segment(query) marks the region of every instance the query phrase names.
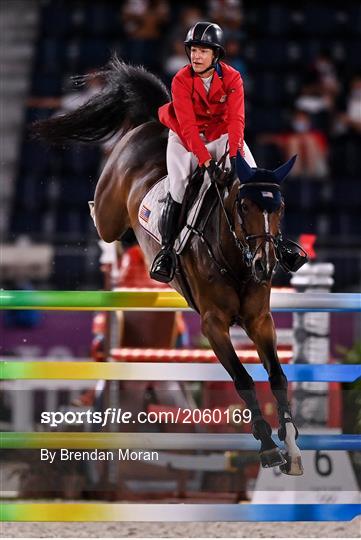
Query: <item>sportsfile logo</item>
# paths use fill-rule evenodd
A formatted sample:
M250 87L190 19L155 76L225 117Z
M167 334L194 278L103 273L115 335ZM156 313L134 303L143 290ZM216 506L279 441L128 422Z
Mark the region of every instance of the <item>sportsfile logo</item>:
M134 414L130 411L126 411L120 408L108 408L103 411L82 410L54 411L43 411L41 414L41 423L53 427L57 427L62 424L73 425L96 424L104 427L109 424L154 424L158 423L169 424L206 424L213 425L250 423L252 418L251 411L248 409L230 408L222 407L211 409L191 409L175 407L160 410L155 407L153 410L143 411Z
M128 424L132 422L132 413L128 411L124 411L120 408L108 408L104 411L92 411L91 409L80 411L69 410L65 412L61 411L43 411L41 414L41 424L47 424L51 427L56 427L62 424L66 424L71 425L75 424L79 425L90 424L97 424L103 427L109 424Z

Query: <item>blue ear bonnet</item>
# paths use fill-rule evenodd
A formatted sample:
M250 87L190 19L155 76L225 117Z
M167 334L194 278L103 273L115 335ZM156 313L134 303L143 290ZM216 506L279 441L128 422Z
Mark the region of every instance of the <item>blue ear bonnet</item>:
M238 195L238 202L243 198L247 198L259 206L262 210L266 210L268 213L272 213L280 208L282 201L282 196L279 187L271 185L269 186L265 185L261 187L262 186L254 186L250 183L245 185L239 190ZM261 182L265 180L258 180ZM254 181L257 181L255 178Z
M241 187L238 193L238 203L243 198L248 198L262 209L270 213L280 208L282 201L282 196L280 190L280 185L292 168L296 159L296 155L275 170L269 170L258 168L251 168L238 151L236 159L236 167L238 177L241 183Z

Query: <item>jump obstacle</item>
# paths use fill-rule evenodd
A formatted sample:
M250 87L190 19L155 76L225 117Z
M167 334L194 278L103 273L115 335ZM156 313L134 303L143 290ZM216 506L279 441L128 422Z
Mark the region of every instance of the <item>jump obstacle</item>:
M84 522L193 522L277 522L312 521L316 522L329 521L350 521L359 515L360 509L359 504L214 504L130 504L122 503L118 504L100 503L95 504L83 503L34 503L4 503L1 507L0 521L25 522Z
M59 372L62 379L79 380L100 380L147 381L208 381L227 382L232 381L231 377L220 364L187 363L151 363L141 362L137 363L129 362L119 363L111 362L107 363L62 361L41 362L37 361L24 362L12 360L12 361L0 361L0 379L5 380L15 379L20 380L39 379L50 380L59 379ZM361 365L319 364L281 364L289 382L352 382L361 377ZM261 364L243 364L255 382L268 382L268 374Z
M349 521L360 514L360 504L282 504L276 505L238 504L181 504L58 504L4 503L1 508L0 521L178 521ZM186 434L104 433L1 433L1 448L38 448L42 447L103 448L118 448L124 445L128 448L149 448L187 450L205 449L252 450L257 449L257 442L247 434L208 434L190 433ZM173 291L133 291L112 292L44 291L0 291L0 309L111 310L184 310L189 308L183 298ZM361 312L361 294L309 293L272 293L271 297L272 311ZM356 435L299 435L300 448L306 450L361 450L361 437ZM13 367L8 362L1 366L7 378L54 378L54 376L44 376L43 368L32 362L33 374L21 377L21 369L26 370L26 363L14 362L19 368L18 376L14 377ZM301 380L320 380L312 378L321 366L307 365L287 365L283 367L292 368L289 375ZM353 366L326 365L327 370L334 375L332 380L340 380L347 376L353 380L360 376L359 369L343 370ZM198 378L189 380L206 380L197 369L204 371L205 365L200 364L192 374ZM161 364L148 375L153 378L166 364ZM139 367L131 366L134 376L138 374ZM109 364L98 364L103 368L108 369ZM323 374L325 380L329 380L332 376ZM209 374L210 369L218 366L206 366ZM61 379L66 371L61 370ZM176 364L170 364L173 371ZM257 366L250 365L253 370Z
M128 311L191 310L183 297L175 291L169 290L141 289L137 290L131 289L120 289L116 291L8 291L0 291L0 309L31 309L54 310L103 310L107 311L118 310ZM361 312L361 294L355 293L286 293L271 291L271 309L275 312Z
M1 434L1 444L3 448L14 449L24 448L35 449L43 448L56 449L64 448L79 449L94 449L98 448L109 449L127 448L132 449L155 450L193 450L258 451L259 443L250 434L188 433L136 433L128 432L124 433L84 432L52 432L26 433L7 432ZM361 451L361 435L325 434L323 435L300 435L297 442L301 450L338 450ZM274 435L275 443L281 444L280 440Z

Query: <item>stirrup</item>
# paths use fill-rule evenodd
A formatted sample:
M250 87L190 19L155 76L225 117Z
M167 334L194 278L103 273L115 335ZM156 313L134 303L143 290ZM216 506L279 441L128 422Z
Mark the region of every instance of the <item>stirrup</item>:
M156 256L152 264L150 271L150 277L153 279L163 283L168 283L173 280L177 264L177 259L175 251L171 248L163 247L160 251Z

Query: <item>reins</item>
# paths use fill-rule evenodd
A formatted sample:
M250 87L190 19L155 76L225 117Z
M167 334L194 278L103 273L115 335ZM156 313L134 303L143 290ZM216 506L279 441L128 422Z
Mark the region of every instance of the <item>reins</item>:
M248 243L244 243L240 240L236 233L232 223L228 215L226 208L225 209L223 198L218 187L217 183L214 183L216 191L220 204L222 210L228 226L230 232L238 249L239 249L242 254L244 261L247 266L251 266L253 257L250 249ZM245 241L247 242L247 236ZM234 205L237 201L235 200Z

